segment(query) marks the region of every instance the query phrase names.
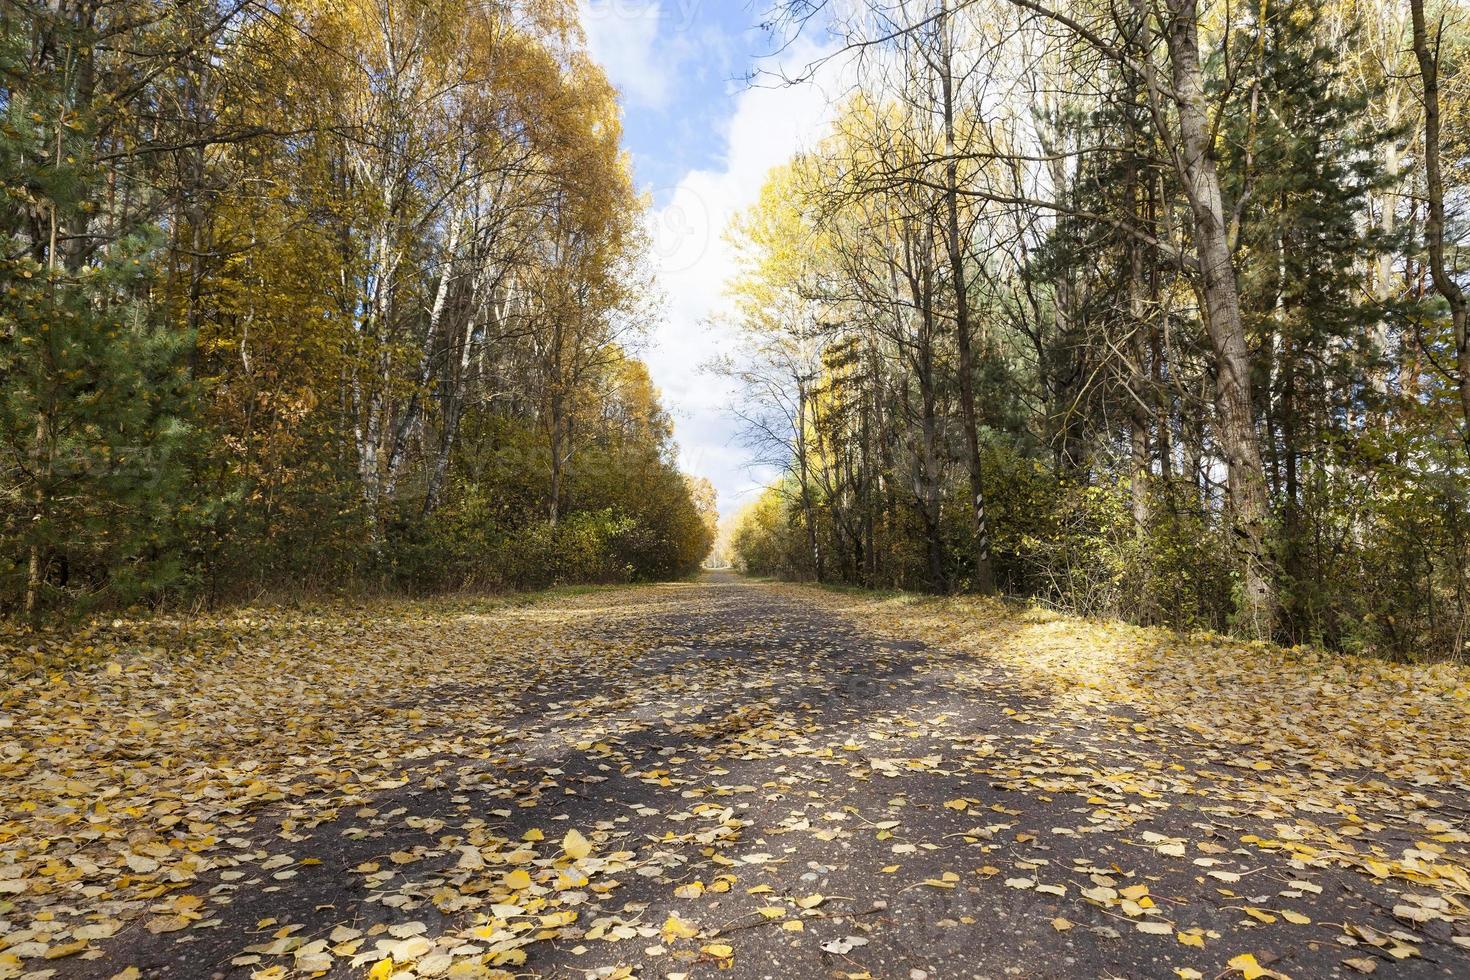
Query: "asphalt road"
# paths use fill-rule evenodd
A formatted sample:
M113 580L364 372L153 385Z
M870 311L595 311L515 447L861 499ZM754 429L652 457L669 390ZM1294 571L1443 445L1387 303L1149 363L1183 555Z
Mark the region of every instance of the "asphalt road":
M1025 690L1003 667L900 640L875 640L825 609L818 595L713 575L702 582L557 600L578 616L574 631L601 652L553 656L515 691L497 681L497 650L465 648L486 664L484 685L407 689L391 706L452 715L414 739L381 745L399 778L345 806L312 809L298 801L249 814L189 890L208 910L186 930L153 932L137 921L100 944L104 956L33 965L58 977L110 977L131 966L143 976L178 978L332 975L473 976L809 978L1249 976L1257 968L1288 976L1470 977L1470 950L1454 943L1448 923L1413 924L1392 911L1403 898L1360 874L1241 844L1280 833L1248 804L1231 805L1230 781L1184 737L1137 739L1129 712L1110 706L1065 710ZM535 884L517 889L513 869L524 868ZM573 828L588 844L586 857L565 836ZM1398 847L1392 828L1367 831ZM289 875L281 878L276 854L290 855Z

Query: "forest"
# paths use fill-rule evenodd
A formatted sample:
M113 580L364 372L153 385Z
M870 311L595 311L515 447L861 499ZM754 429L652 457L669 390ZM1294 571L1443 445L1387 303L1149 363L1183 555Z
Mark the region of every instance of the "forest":
M0 980L979 980L1303 980L1470 977L1470 0L0 0Z
M1021 596L1063 612L1403 658L1464 657L1470 634L1470 338L1467 329L1470 211L1470 10L1454 0L1281 0L1239 4L1172 0L864 0L846 4L792 0L774 18L779 30L824 38L834 52L789 85L824 74L843 97L823 138L771 174L759 200L730 230L742 267L730 286L744 349L721 366L742 387L746 441L781 476L741 514L730 536L737 566L758 574L876 587Z
M677 577L698 569L714 532L713 488L678 472L670 419L636 350L651 315L641 199L622 145L619 95L587 53L574 0L389 2L300 0L5 0L0 18L0 613L30 621L143 603L208 603L287 591L492 589Z

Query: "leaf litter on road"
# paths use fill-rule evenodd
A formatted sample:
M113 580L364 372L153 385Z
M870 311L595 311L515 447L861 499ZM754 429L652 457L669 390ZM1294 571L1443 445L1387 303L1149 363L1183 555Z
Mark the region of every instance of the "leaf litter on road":
M674 976L716 970L857 976L980 975L1014 962L1049 963L1074 975L1287 976L1342 970L1430 975L1470 963L1466 815L1470 673L1447 665L1405 667L1078 621L989 602L908 601L723 581L607 591L525 605L389 604L348 611L234 613L200 625L209 642L115 644L91 664L45 669L45 651L33 651L0 700L7 807L0 825L0 978L171 975L450 977L533 975Z

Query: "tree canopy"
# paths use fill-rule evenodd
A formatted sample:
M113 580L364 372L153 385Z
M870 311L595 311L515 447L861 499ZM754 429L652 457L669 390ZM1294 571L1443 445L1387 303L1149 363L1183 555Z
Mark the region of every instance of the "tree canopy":
M1470 344L1465 337L1468 34L1463 6L1430 2L1129 3L1106 0L922 0L781 6L785 29L832 31L853 84L827 138L771 176L764 195L732 231L747 263L731 285L750 342L733 372L745 383L750 440L786 471L733 536L739 560L755 571L875 585L1023 594L1070 611L1348 649L1439 655L1461 653L1470 634Z
M676 468L671 428L644 367L629 353L650 321L643 210L623 148L618 95L586 51L572 1L256 3L251 0L71 0L6 5L0 13L0 291L0 610L33 615L172 596L227 597L282 586L385 582L412 589L674 576L694 571L710 547L709 526Z

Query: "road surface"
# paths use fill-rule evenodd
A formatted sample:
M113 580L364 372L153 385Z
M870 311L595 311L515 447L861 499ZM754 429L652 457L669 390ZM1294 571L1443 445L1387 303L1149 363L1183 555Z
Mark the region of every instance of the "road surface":
M1086 709L1038 695L1003 663L862 631L816 590L763 585L716 573L698 583L604 591L438 618L384 638L392 657L366 656L371 634L323 635L292 654L303 667L301 728L276 756L268 731L256 732L262 766L286 789L249 805L218 806L197 863L170 875L169 845L135 829L125 843L141 877L104 896L91 920L113 923L80 954L27 960L0 977L49 970L57 977L475 976L813 978L1356 976L1470 977L1465 920L1435 915L1416 922L1404 894L1433 906L1446 893L1313 862L1305 851L1255 846L1284 838L1282 822L1207 745L1103 700ZM1370 821L1351 830L1357 847L1417 848L1426 834ZM358 689L350 726L328 673L361 664L380 674ZM90 914L79 895L58 892L47 904L64 918ZM259 702L258 686L286 681L242 676L240 697ZM309 672L309 658L346 644L347 654ZM179 754L148 760L165 781ZM199 832L199 794L190 794L189 822Z

